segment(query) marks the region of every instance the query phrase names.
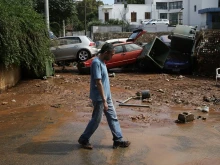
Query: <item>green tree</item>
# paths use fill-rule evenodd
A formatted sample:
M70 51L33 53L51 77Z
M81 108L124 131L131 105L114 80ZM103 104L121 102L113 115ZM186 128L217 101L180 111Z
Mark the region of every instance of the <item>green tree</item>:
M103 2L102 1L90 0L84 0L80 2L78 2L77 1L76 6L78 17L78 19L81 20L83 26L82 26L83 28L82 29L78 29L78 30L82 30L85 29L85 24L87 29L88 28L87 24L90 22L96 22L95 24L97 23L98 19L98 7L99 5L103 5ZM86 20L86 24L85 22Z
M37 13L33 10L33 6L32 0L0 0L0 12L1 10L0 19L0 63L7 67L8 67L14 64L23 68L27 70L33 71L33 75L39 76L45 73L45 65L46 65L45 61L53 61L53 57L49 49L50 39L49 41L48 33L46 29L45 21L43 20L42 16Z
M76 4L72 1L74 0L49 0L49 7L50 23L50 27L53 32L57 35L62 31L63 20L64 20L66 24L72 24L74 20L74 24L76 22L78 22L76 15L77 15L75 5ZM34 2L34 7L37 12L43 14L41 15L45 16L45 4L45 0L33 0Z

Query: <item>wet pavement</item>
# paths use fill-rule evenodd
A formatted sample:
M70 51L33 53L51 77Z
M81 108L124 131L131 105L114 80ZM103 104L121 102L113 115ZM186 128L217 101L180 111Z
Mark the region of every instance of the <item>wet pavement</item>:
M76 73L69 72L65 73L59 73L60 77L55 80L51 79L45 80L24 80L15 87L0 94L0 165L24 165L28 164L45 165L49 164L58 165L62 164L69 165L91 165L95 164L116 165L122 164L137 165L195 165L193 164L205 165L209 164L218 165L220 161L220 118L219 105L215 105L208 103L210 110L208 114L194 109L198 106L204 104L202 98L204 93L209 95L208 91L218 96L220 87L211 85L205 87L211 89L202 92L204 88L201 84L210 84L213 80L209 79L194 81L193 87L181 85L181 81L178 82L180 87L175 93L181 92L184 99L189 98L186 104L175 104L175 99L171 99L171 89L177 89L175 85L176 81L172 84L161 83L160 75L139 75L139 77L145 77L147 86L135 88L136 82L135 75L131 76L128 74L115 74L120 77L111 80L114 102L125 140L131 141L131 146L127 148L112 149L112 136L104 116L99 127L91 139L94 149L92 150L84 150L77 142L78 138L86 126L92 111L91 103L88 98L89 85L89 75L79 75ZM121 107L117 101L123 101L129 96L133 95L137 89L150 89L153 101L149 103L142 103L141 100L132 100L128 103L143 104L149 104L151 108L141 107ZM192 112L196 119L192 122L183 124L175 123L179 113L184 112ZM166 91L170 89L169 94L162 97L156 89L162 89ZM195 97L186 95L188 88L194 93ZM191 84L192 78L185 78L184 83ZM195 88L200 92L200 100L189 102L199 96ZM198 116L205 117L207 120L197 119ZM156 88L150 84L159 83ZM145 84L140 79L138 84ZM170 81L174 76L168 77ZM8 104L1 104L6 101Z

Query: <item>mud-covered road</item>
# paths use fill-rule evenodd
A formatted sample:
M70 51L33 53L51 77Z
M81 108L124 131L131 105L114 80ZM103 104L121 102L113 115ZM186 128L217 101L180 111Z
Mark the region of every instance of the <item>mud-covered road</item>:
M91 138L91 143L95 146L92 151L85 150L80 147L77 142L78 138L84 129L91 116L92 109L92 105L89 99L89 75L79 75L76 68L65 68L68 70L62 71L57 67L55 76L46 80L35 79L33 80L23 80L14 87L0 94L0 165L47 164L66 164L64 165L81 164L89 165L98 164L122 164L173 165L209 164L216 165L220 163L220 101L220 80L219 85L215 85L215 79L204 77L173 74L157 74L115 71L116 77L110 77L112 95L125 139L130 140L131 144L130 148L113 150L112 147L112 137L107 124L105 117L97 131ZM149 89L151 97L143 101L139 99L133 99L126 103L141 105L149 105L149 107L141 107L119 106L119 102L121 102L132 96L136 96L136 92ZM193 122L182 124L174 122L181 112L191 112L196 117ZM210 108L208 113L201 112L201 109L204 104Z

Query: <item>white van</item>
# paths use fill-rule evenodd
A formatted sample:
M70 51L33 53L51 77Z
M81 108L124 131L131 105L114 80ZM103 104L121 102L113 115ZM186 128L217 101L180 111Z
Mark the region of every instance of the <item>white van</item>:
M169 20L167 19L153 19L146 24L147 25L169 25Z

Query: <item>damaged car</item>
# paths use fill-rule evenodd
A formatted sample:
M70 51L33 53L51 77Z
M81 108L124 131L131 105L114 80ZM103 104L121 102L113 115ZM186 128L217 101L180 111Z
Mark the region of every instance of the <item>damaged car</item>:
M170 51L168 56L164 65L164 70L167 71L178 72L187 73L187 74L192 72L196 59L194 55L196 31L197 27L184 25L177 25L174 29L169 36L170 41L171 39L170 46Z
M121 43L132 42L137 44L141 46L145 45L146 43L139 42L138 40L142 37L144 36L142 35L146 33L146 31L142 29L136 29L138 30L134 30L131 35L127 38L121 38L111 39L104 41L96 41L96 46L99 51L103 45L107 42L107 43L116 44Z
M191 73L193 67L196 60L194 55L195 43L196 27L184 25L177 25L171 33L170 35L164 35L159 37L155 37L155 39L151 42L144 46L143 50L141 54L138 58L137 60L138 68L142 71L161 71L159 72L167 71L176 72Z
M127 43L121 43L112 45L114 46L115 54L113 55L111 60L105 62L106 66L108 70L114 68L118 68L130 65L135 64L138 56L140 55L142 51L142 47L139 46L139 45L129 42L125 42ZM90 69L92 62L95 57L92 58L86 61L78 63L77 66L79 73L83 74L90 73Z

